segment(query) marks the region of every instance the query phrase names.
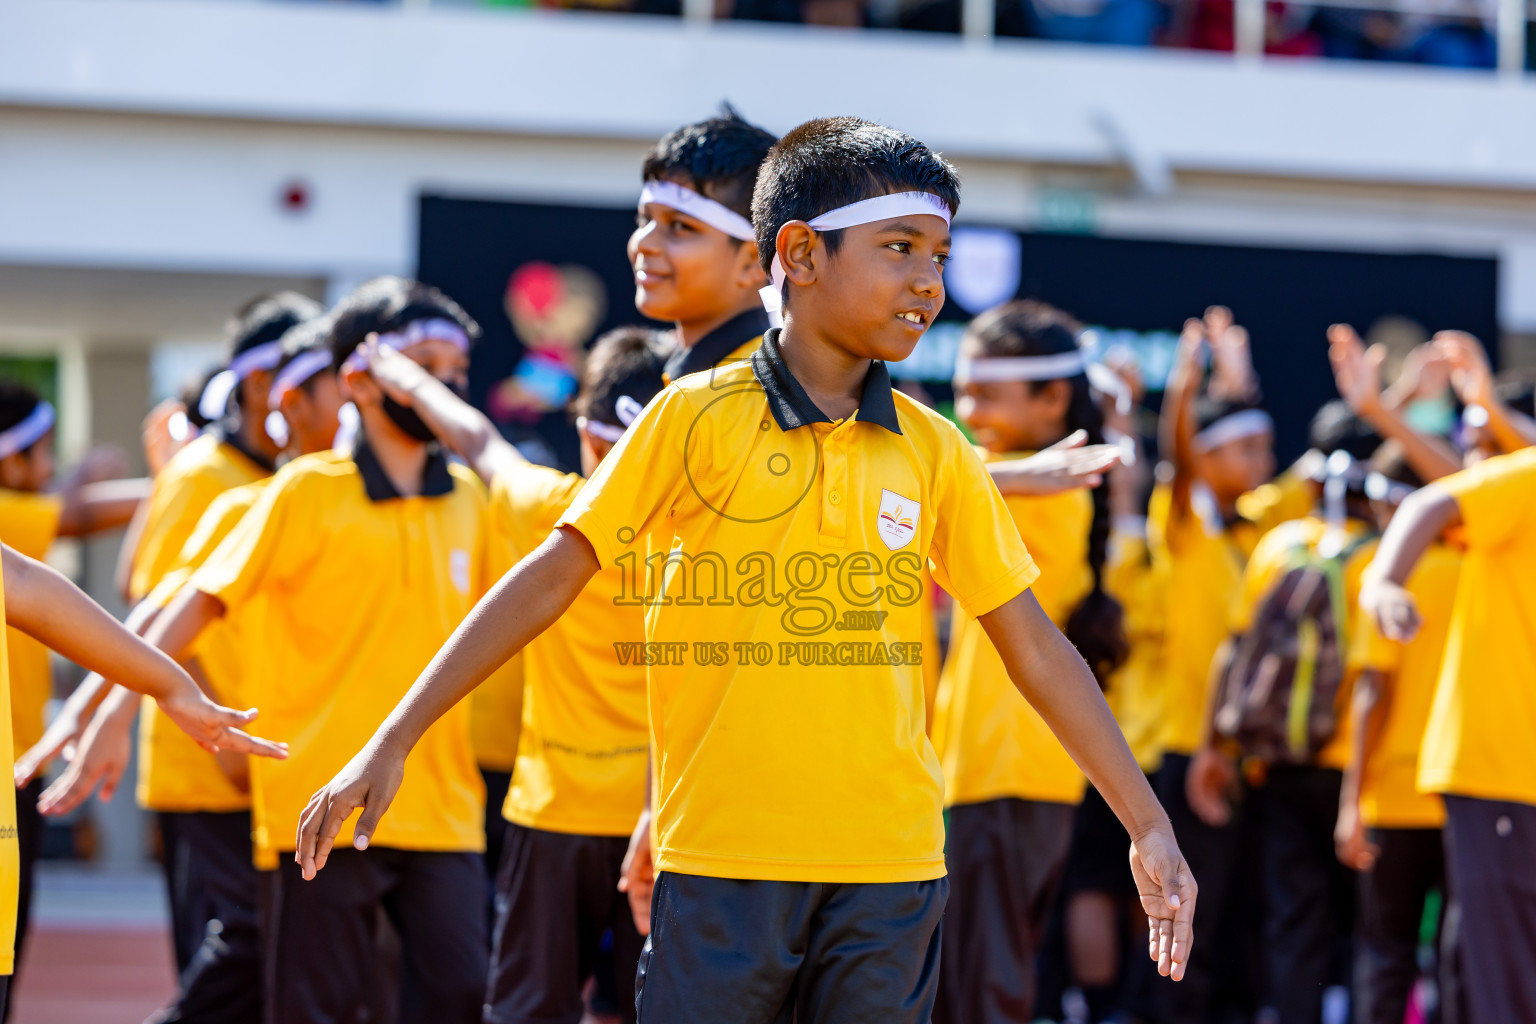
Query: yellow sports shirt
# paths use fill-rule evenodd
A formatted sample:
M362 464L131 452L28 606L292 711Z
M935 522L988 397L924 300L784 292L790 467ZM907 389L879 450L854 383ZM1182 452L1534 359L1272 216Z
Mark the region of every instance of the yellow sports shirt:
M1536 457L1536 448L1528 448L1483 462L1434 484L1454 496L1460 506L1466 549L1440 675L1421 752L1418 782L1422 791L1536 804L1536 615Z
M140 708L140 758L137 797L141 806L160 811L180 812L241 810L250 807L250 797L230 780L214 758L159 711L155 701L146 697ZM270 482L268 477L218 494L198 521L171 570L165 573L146 599L163 609L233 530ZM249 646L251 609L240 607L205 629L186 654L196 660L219 702L234 709L250 706L243 684L246 662L253 656Z
M471 740L477 764L482 770L511 773L516 765L524 699L524 659L520 652L507 661L475 689L469 698ZM526 552L519 550L505 528L505 517L497 514L497 508L492 506L489 511L484 539L486 564L485 585L489 588L511 569Z
M7 637L12 735L15 752L25 752L41 738L45 727L45 709L52 692L52 675L49 652L45 645L18 630L10 629ZM58 534L63 502L59 495L0 489L0 541L22 554L40 561L46 561L50 547Z
M624 588L623 568L611 563L597 573L558 620L524 648L525 695L518 757L503 812L507 819L522 826L549 831L589 835L628 836L644 807L649 734L646 718L646 667L641 659L620 660L619 649L645 644L644 610L634 604L615 604L614 597ZM580 476L526 463L494 478L492 485L492 514L523 555L544 541L585 482Z
M16 793L14 786L0 786L0 975L12 975L14 967L20 872L20 860L17 834ZM9 660L7 650L0 650L0 716L7 720L12 716L9 680ZM9 722L0 721L0 764L14 764L15 749L12 745L12 729ZM3 574L0 574L0 615L4 615ZM7 645L13 630L0 631L0 645Z
M1231 611L1230 629L1234 636L1249 629L1261 601L1290 567L1290 554L1300 546L1315 551L1328 532L1328 525L1324 520L1310 516L1283 524L1265 534L1252 553ZM1363 571L1374 555L1376 544L1373 539L1355 549L1342 567L1345 601L1343 612L1344 635L1339 638L1341 662L1346 660L1358 619L1358 599ZM1350 687L1346 682L1336 694L1337 730L1333 738L1317 753L1318 766L1342 769L1349 759L1348 709L1350 701ZM1354 520L1347 520L1344 527L1347 544L1367 533L1366 525Z
M353 455L328 451L300 457L283 468L191 582L233 611L260 599L261 631L247 675L247 695L262 714L254 726L261 735L290 743L288 760L251 759L253 822L258 866L273 867L280 851L292 851L299 816L312 794L328 782L370 738L483 592L483 490L468 471L435 454L428 460L422 495L400 498L364 440ZM483 787L470 746L468 701L462 702L429 728L406 762L403 784L373 839L377 846L417 850L476 851L483 849ZM337 844L350 845L351 830L344 830Z
M1377 744L1364 763L1360 783L1360 809L1365 825L1392 828L1438 828L1444 823L1444 807L1439 797L1417 791L1419 756L1446 644L1462 561L1460 552L1438 544L1427 550L1406 583L1424 619L1420 632L1406 645L1385 639L1369 616L1359 616L1350 651L1350 668L1356 672L1370 668L1390 677L1388 706Z
M1160 733L1165 666L1165 623L1168 595L1164 571L1152 561L1144 533L1117 532L1112 533L1104 580L1106 590L1122 604L1129 653L1126 660L1110 680L1105 695L1136 760L1145 772L1155 771L1161 763Z
M692 346L674 350L663 365L663 380L667 383L693 373L726 367L733 363L744 361L756 351L771 323L764 308L755 308L739 314L707 334Z
M1168 589L1167 615L1165 625L1166 677L1160 745L1165 752L1191 755L1202 740L1213 658L1228 635L1229 619L1247 558L1261 537L1275 526L1305 514L1311 501L1305 482L1290 473L1238 499L1239 518L1229 525L1209 521L1196 512L1174 514L1169 486L1154 487L1149 510L1149 534L1159 571L1165 573Z
M932 736L945 775L945 806L1008 798L1075 804L1080 801L1087 781L1045 722L1016 688L993 644L977 619L958 607L953 613L949 651L939 685ZM1031 589L1042 608L1060 629L1092 586L1092 573L1087 561L1088 539L1094 505L1088 490L1074 490L1046 497L1010 496L1004 499L1018 532L1041 572ZM982 462L1021 457L1029 453L987 454Z
M926 732L922 672L922 566L974 617L992 610L1023 592L1039 574L991 479L954 424L892 389L883 363L871 364L856 415L833 423L815 406L785 366L772 330L749 361L679 379L654 399L560 519L586 536L602 565L622 568L618 603L646 609L646 646L617 648L620 660L642 659L649 671L650 722L655 753L655 857L660 870L728 878L838 882L894 882L943 876L942 773ZM648 568L636 537L658 548Z
M144 526L132 563L129 595L138 602L158 584L162 576L175 567L182 549L207 507L221 492L264 478L272 472L211 431L195 439L174 456L155 478Z

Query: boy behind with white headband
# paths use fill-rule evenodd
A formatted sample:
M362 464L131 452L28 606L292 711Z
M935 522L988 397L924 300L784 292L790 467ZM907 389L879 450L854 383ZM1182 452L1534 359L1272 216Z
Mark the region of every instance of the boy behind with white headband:
M628 253L636 281L635 303L639 312L652 319L674 323L674 346L667 361L667 381L751 355L770 324L760 290L769 283L759 263L755 236L750 221L751 194L759 167L775 140L771 134L745 121L726 103L718 116L678 128L659 140L644 162L637 228L629 240Z
M1085 665L1026 591L1038 573L985 470L953 424L892 389L883 359L905 359L939 310L958 180L949 164L909 135L850 117L809 121L777 143L759 176L752 206L764 271L776 255L786 269L785 328L769 332L750 360L675 381L647 405L542 543L493 589L360 754L311 800L301 824L299 853L307 874L324 869L343 824L358 807L357 840L384 826L408 750L501 661L548 629L601 571L621 570L621 588L608 599L643 609L648 647L613 652L648 661L656 878L648 943L641 957L636 1008L641 1024L870 1021L923 1024L932 1012L945 893L941 773L925 731L919 574L926 560L938 582L983 620L1014 676L1136 835L1132 856L1165 973L1182 974L1196 892L1170 830ZM864 222L820 232L807 222L858 203ZM636 538L654 539L669 564L640 562Z
M643 658L619 659L616 649L645 643L644 612L638 601L616 602L625 585L622 566L611 566L596 574L562 616L523 652L526 688L520 736L515 721L499 726L517 740L517 769L497 821L505 831L505 848L497 875L492 959L483 1020L497 1024L538 1020L575 1020L584 1012L582 993L587 978L611 965L612 977L598 977L599 991L617 991L621 1020L634 1021L633 982L644 931L648 929L648 893L631 894L640 903L635 913L615 886L631 832L645 805L647 772L646 669ZM582 440L583 474L567 474L525 461L486 418L407 360L383 349L369 351L370 372L390 394L415 410L491 487L490 541L496 574L505 571L538 546L662 383L663 350L652 330L626 326L599 337L587 357L574 407ZM612 930L612 959L598 956L604 933Z

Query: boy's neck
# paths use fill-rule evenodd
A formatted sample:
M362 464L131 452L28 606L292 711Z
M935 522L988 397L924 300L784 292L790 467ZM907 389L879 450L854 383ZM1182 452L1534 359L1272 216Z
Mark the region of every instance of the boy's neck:
M795 329L792 320L788 320L778 339L782 357L787 368L817 407L833 420L847 419L857 410L872 360L849 352L831 340L805 329Z
M677 321L675 325L675 333L681 347L690 348L714 331L742 314L762 307L762 300L756 292L744 294L734 306L700 319L687 321Z
M246 452L261 456L270 465L282 451L267 433L264 419L253 416L243 416L236 434L240 445Z
M422 492L423 479L429 452L428 445L406 434L394 425L380 407L358 407L363 434L384 473L401 497L419 496Z

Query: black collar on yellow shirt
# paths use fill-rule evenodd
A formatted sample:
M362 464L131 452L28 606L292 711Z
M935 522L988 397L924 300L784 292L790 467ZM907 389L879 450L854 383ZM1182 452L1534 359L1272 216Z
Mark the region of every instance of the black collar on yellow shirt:
M353 457L361 476L368 499L374 503L402 497L389 478L364 436L358 436L353 452ZM451 493L454 488L454 480L449 470L448 460L439 446L434 444L430 448L423 472L420 494L424 497L438 497Z
M221 443L228 446L267 473L272 473L275 469L275 462L261 453L250 448L245 444L238 431L224 424L220 424L213 428L215 435Z
M764 335L763 343L750 359L753 374L766 393L770 410L780 429L786 431L812 423L832 421L812 400L784 363L778 341L781 329L773 328ZM867 373L855 420L875 423L896 434L902 433L895 407L888 370L882 361L873 361Z
M765 334L770 324L766 311L760 307L742 312L710 332L691 347L677 349L668 358L664 367L664 375L669 382L690 374L712 368L748 342Z

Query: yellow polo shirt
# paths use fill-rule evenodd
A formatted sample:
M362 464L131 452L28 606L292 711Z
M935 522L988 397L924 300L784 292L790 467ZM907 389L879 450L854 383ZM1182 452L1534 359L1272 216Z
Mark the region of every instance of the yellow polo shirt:
M1145 534L1112 532L1104 579L1106 590L1121 602L1129 651L1125 663L1113 674L1106 691L1106 698L1139 765L1147 773L1157 770L1161 761L1160 733L1165 672L1165 625L1168 594L1164 570L1151 559Z
M688 348L677 347L668 357L663 368L663 380L667 383L693 373L724 367L747 360L757 349L770 325L766 311L761 306L739 314L710 332Z
M1324 520L1310 516L1280 525L1265 535L1252 553L1231 612L1230 631L1235 635L1247 631L1260 603L1290 566L1291 554L1301 546L1314 552L1327 534L1328 526ZM1376 542L1371 539L1352 551L1342 567L1345 607L1338 610L1344 625L1338 653L1342 665L1347 662L1349 647L1356 628L1361 576L1375 554ZM1335 707L1338 725L1335 735L1317 754L1316 763L1323 767L1342 769L1349 759L1348 711L1351 687L1346 673L1346 682L1337 691ZM1347 542L1356 540L1368 531L1364 523L1347 519L1345 526Z
M517 653L475 689L470 697L470 718L471 740L477 764L484 771L512 773L516 764L523 709L525 679L523 654ZM490 507L485 533L486 587L493 586L526 553L519 550L505 529L504 517L496 514L496 507Z
M191 582L233 610L260 600L261 632L247 676L247 694L262 713L255 726L261 735L290 743L289 759L251 759L253 824L258 866L273 867L280 852L293 850L297 821L308 800L364 746L483 592L484 491L469 471L436 455L428 462L422 496L400 498L364 441L354 455L326 451L297 458L282 469ZM436 721L407 759L401 788L373 838L377 846L416 850L477 851L483 849L483 785L471 750L467 700ZM337 844L350 845L352 832L344 829Z
M628 836L644 806L648 743L645 665L638 660L622 661L616 654L621 645L641 646L646 640L643 609L633 604L615 604L614 597L623 588L622 568L611 563L597 573L558 620L523 649L525 693L518 757L503 812L508 820L526 827L571 834ZM524 555L544 540L585 483L582 477L527 463L496 477L491 484L492 515Z
M143 530L133 558L129 592L134 601L142 600L159 582L161 577L176 566L180 553L204 512L216 496L222 492L269 476L270 470L258 464L211 431L197 438L172 457L155 478Z
M14 786L0 786L0 975L12 975L14 968L20 870L20 861L17 835L16 794ZM12 745L12 726L8 720L12 716L9 679L9 659L7 650L0 649L0 764L14 764L16 750ZM0 633L0 648L7 647L13 631L8 629ZM0 616L4 616L3 574L0 574Z
M1166 752L1191 755L1202 741L1214 656L1228 636L1229 619L1248 555L1271 528L1306 514L1312 501L1306 483L1290 472L1238 500L1239 519L1229 525L1211 521L1194 511L1175 515L1168 485L1154 487L1149 512L1149 534L1155 561L1166 575L1169 596L1165 629L1165 669L1167 681L1159 743Z
M18 630L9 629L7 639L11 702L11 721L14 750L23 753L36 743L44 733L46 704L52 694L52 673L49 652L45 645ZM36 560L46 561L50 548L58 533L64 503L60 495L0 489L0 540L14 550Z
M1422 747L1418 781L1421 791L1536 804L1536 609L1536 459L1536 448L1528 448L1480 463L1434 484L1456 498L1461 511L1466 549L1443 662Z
M1360 784L1360 809L1365 825L1392 828L1439 828L1444 822L1443 803L1437 796L1419 792L1417 784L1419 757L1447 641L1462 560L1460 552L1438 544L1427 550L1406 583L1423 616L1422 628L1412 641L1404 645L1385 639L1369 616L1359 616L1350 652L1350 668L1354 673L1371 668L1390 678L1387 712L1377 743L1362 766Z
M833 423L815 406L781 360L773 330L749 361L677 380L653 400L560 519L586 536L602 565L624 570L616 602L646 609L646 647L618 647L615 656L647 662L655 777L655 857L660 870L728 878L838 882L892 882L943 876L942 773L926 732L922 672L922 566L974 617L993 610L1024 591L1039 574L990 478L954 424L892 389L883 363L871 364L856 415ZM652 563L665 572L649 573L638 549L648 539L657 549Z
M160 712L154 701L146 696L140 708L140 756L137 796L141 806L160 811L182 812L243 810L250 806L250 797L230 780L214 758ZM174 568L164 574L146 599L163 610L254 504L271 479L264 478L219 494L200 518L178 556ZM250 706L243 686L246 661L250 659L250 609L235 609L203 631L186 654L196 660L220 704L238 709Z
M953 614L949 651L939 685L932 736L944 773L946 806L1009 798L1074 804L1080 801L1087 781L1045 722L1016 688L993 644L977 619L958 607ZM1076 490L1045 497L1010 496L1003 499L1022 539L1041 573L1031 589L1045 613L1062 629L1075 608L1092 588L1092 574L1087 559L1089 529L1093 518L1093 500L1088 490ZM1016 458L1030 453L984 453L982 462Z

